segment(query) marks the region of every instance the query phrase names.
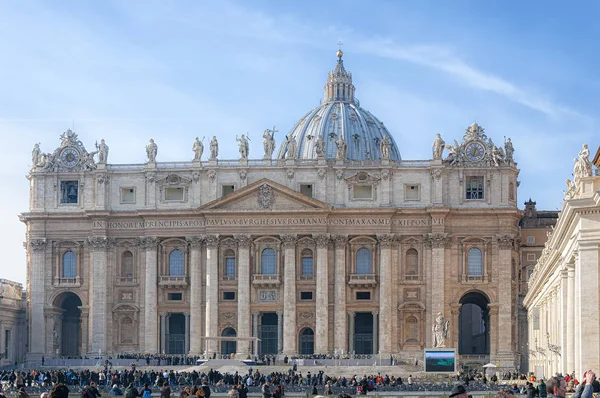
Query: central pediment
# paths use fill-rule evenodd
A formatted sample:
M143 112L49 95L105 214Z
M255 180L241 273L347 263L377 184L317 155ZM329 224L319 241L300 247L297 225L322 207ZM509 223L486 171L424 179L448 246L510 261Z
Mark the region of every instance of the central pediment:
M300 193L268 179L262 179L258 181L216 200L210 202L200 207L200 210L254 211L270 212L275 211L293 211L326 210L332 209L330 205Z

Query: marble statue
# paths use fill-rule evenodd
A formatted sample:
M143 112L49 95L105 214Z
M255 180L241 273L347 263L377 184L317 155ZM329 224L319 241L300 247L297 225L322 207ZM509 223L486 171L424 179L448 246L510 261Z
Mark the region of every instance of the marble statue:
M587 144L583 144L582 149L579 153L577 158L574 159L575 163L574 171L573 173L576 179L587 177L592 177L592 165L589 159L590 152Z
M276 145L275 143L274 134L276 130L275 131L275 127L273 130L269 129L266 129L263 133L264 158L267 159L271 159L273 153Z
M323 158L325 155L325 150L326 144L322 136L318 135L315 144L315 151L317 155L318 158Z
M512 163L514 160L513 156L514 154L514 148L513 146L510 138L507 138L506 142L505 143L505 158L507 163Z
M285 141L286 151L285 158L288 159L296 159L297 155L297 142L294 136L293 135L290 135L286 136L286 143Z
M496 147L494 146L493 150L491 153L492 160L495 166L497 167L502 163L505 161L505 156L504 151L502 147Z
M577 188L574 182L569 179L566 179L567 190L565 192L564 190L565 198L566 200L570 200L574 198L579 193Z
M40 165L41 152L40 147L40 143L36 143L34 146L34 147L31 154L32 156L32 167L34 167L38 166L39 163Z
M438 132L432 146L433 154L433 159L436 160L441 160L445 146L445 143L441 136Z
M194 153L194 161L201 161L201 159L204 149L203 141L205 137L201 140L197 136L194 141L192 149Z
M149 162L154 162L156 161L157 151L158 148L156 143L155 143L153 139L151 139L146 147L146 151L147 157Z
M218 142L216 136L213 136L213 137L210 142L209 147L210 145L210 158L208 159L212 160L216 159L218 156L218 151L219 147L218 146Z
M238 143L238 147L240 155L240 159L246 159L248 158L249 148L249 143L247 137L243 134L238 138L236 134L236 140Z
M98 163L101 164L106 164L107 162L108 155L109 151L109 148L104 139L101 139L100 144L96 144L96 146L98 157Z
M433 348L441 348L445 347L445 339L447 339L449 335L449 320L448 322L440 311L436 318L435 323L432 328L433 334Z
M337 148L336 155L336 159L339 160L345 160L347 157L347 144L343 137L344 136L339 135L341 136L335 141Z
M391 142L387 135L384 135L384 136L380 143L380 152L381 150L382 159L387 160L391 159L390 158L391 146Z
M448 149L449 153L447 157L446 158L446 162L447 162L451 165L459 164L461 155L460 148L461 148L456 139L455 139L453 145L449 145L445 147Z

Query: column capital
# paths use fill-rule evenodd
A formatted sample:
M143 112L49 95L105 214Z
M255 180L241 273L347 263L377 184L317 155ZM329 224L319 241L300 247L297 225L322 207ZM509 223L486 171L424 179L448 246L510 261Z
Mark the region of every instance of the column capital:
M394 242L394 235L392 234L380 234L382 235L377 235L377 240L378 238L379 243L382 247L387 248L391 247Z
M188 318L190 316L190 312L189 311L187 312L183 312L185 318Z
M166 312L160 312L159 315L161 317L165 317L170 313Z
M424 243L426 247L433 248L444 248L449 246L451 242L451 236L446 233L441 233L429 233L424 235Z
M252 244L252 239L250 235L246 234L235 234L234 237L237 243L239 248L243 248L248 249Z
M356 313L355 311L348 311L348 315L349 315L353 318L355 317Z
M488 303L488 310L490 315L497 315L499 310L499 305L494 303L490 303L489 305Z
M251 310L252 315L254 316L258 316L260 313L260 311L253 310L252 312Z
M501 235L497 235L496 238L498 245L501 250L509 250L514 248L515 246L515 236L511 234L505 234Z
M373 316L377 316L379 315L379 311L377 310L373 311L372 310L372 314Z
M188 236L190 237L186 237L186 240L193 250L194 249L199 249L201 248L203 243L204 243L204 237L202 236Z
M316 242L318 248L327 248L330 241L330 235L328 234L314 234L313 237Z
M345 248L348 242L348 236L346 235L337 235L333 237L333 239L335 243L335 247L338 248Z
M141 247L147 251L152 251L157 249L159 242L160 244L160 239L157 237L142 237L138 239L138 243L140 247Z
M219 244L219 235L205 235L204 238L206 245L209 248L217 248Z
M283 243L283 247L286 248L295 248L298 239L296 234L286 234L284 235L280 235L280 237Z
M86 238L86 243L93 252L97 252L106 250L109 246L113 245L111 244L111 240L104 236L94 236Z
M277 311L276 312L276 313L278 317L282 317L283 315L283 311L279 310Z
M28 243L32 250L37 251L45 250L47 244L47 240L44 238L39 239L37 238L33 238L28 240Z

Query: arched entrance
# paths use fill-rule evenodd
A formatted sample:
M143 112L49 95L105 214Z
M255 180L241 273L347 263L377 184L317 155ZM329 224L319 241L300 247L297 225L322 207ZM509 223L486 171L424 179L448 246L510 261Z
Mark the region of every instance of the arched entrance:
M489 314L488 307L489 301L485 295L479 292L471 292L464 295L460 301L461 306L459 318L459 354L464 355L489 355L490 351L489 344Z
M373 318L373 314L370 312L357 312L355 316L354 337L354 350L356 354L365 355L373 354L374 331Z
M305 328L301 330L299 337L299 346L301 355L310 355L314 354L314 331L310 328Z
M62 356L77 356L81 355L81 312L80 308L82 304L81 300L75 293L67 292L57 298L58 307L62 310L62 320L60 330L52 331L54 348L59 351ZM60 347L57 346L60 340Z
M224 340L221 343L221 354L228 355L236 353L237 349L237 342L234 340L230 341ZM224 329L221 335L223 337L235 337L237 336L236 332L233 328L229 327Z

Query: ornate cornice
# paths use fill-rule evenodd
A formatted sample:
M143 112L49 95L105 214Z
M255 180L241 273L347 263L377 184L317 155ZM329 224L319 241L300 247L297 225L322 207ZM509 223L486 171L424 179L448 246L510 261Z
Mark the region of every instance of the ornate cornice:
M203 243L204 243L204 237L202 236L190 236L192 237L187 237L186 239L188 243L191 247L193 249L199 249L201 248Z
M252 239L250 235L246 234L235 234L233 238L237 241L238 247L243 248L249 248L252 244Z
M287 234L285 235L280 235L280 238L282 242L282 246L285 248L293 248L295 247L298 240L297 235L291 234Z
M209 248L217 248L219 244L219 235L205 235L204 237L206 245Z
M388 248L392 246L394 242L394 235L392 234L380 234L382 235L377 235L377 238L381 246L385 248Z
M47 245L47 240L45 239L29 239L28 242L32 250L37 251L45 250L45 249Z
M315 241L318 248L326 248L328 245L330 241L330 235L328 234L314 234L313 237Z

